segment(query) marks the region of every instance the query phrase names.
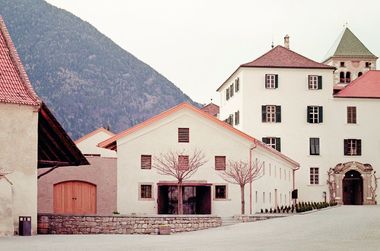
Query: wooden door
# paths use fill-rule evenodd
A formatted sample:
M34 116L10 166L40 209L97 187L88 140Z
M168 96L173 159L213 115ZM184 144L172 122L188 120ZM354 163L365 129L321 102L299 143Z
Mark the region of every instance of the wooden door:
M96 186L92 184L86 182L78 181L68 181L60 183L54 185L54 192L53 199L54 209L54 213L77 214L96 214Z

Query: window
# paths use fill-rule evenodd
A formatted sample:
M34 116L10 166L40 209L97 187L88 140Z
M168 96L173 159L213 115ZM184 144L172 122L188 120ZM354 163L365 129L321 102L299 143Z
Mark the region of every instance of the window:
M340 62L340 67L345 67L345 62Z
M227 186L225 185L215 185L215 199L227 199Z
M265 203L265 192L263 192L263 203Z
M231 84L229 88L230 89L229 93L230 97L233 97L234 93L234 84Z
M269 105L263 105L262 108L262 122L277 122L277 123L281 122L281 106Z
M271 176L271 163L269 163L269 176Z
M275 137L263 137L262 140L262 142L271 147L275 149L280 152L281 152L281 138Z
M257 204L258 200L258 191L255 191L255 201Z
M240 88L240 82L238 77L236 80L235 78L235 92L238 92Z
M151 165L152 161L151 163L152 156L150 155L141 155L141 169L151 169Z
M370 68L371 67L371 63L370 62L366 62L365 65L366 68Z
M320 147L319 138L311 138L309 139L310 143L310 146L309 151L310 155L320 155Z
M340 83L345 83L345 76L344 72L340 72Z
M362 74L364 73L360 72L358 73L358 77L362 76Z
M322 123L323 121L323 107L321 106L308 106L307 109L307 122L310 123Z
M226 100L229 100L230 97L229 92L229 86L226 90Z
M178 142L181 143L189 143L189 128L178 128Z
M228 118L223 121L231 125L232 126L234 121L233 120L233 114L230 114Z
M346 83L350 83L351 81L351 73L350 72L346 72L346 77L345 81Z
M272 199L271 192L269 192L269 203L271 204L272 203Z
M357 120L356 119L356 107L350 106L348 107L347 108L347 123L350 124L356 124Z
M313 167L311 168L310 169L310 184L319 184L319 168Z
M362 147L361 146L361 140L359 139L344 139L344 155L349 156L360 156L361 154Z
M144 185L140 185L140 198L143 199L150 199L154 198L152 196L152 185L142 184Z
M226 168L226 156L215 156L215 170L225 170Z
M179 155L178 158L178 170L183 171L185 171L189 169L189 156L181 155Z
M266 74L265 77L265 88L268 89L273 89L278 88L278 75L274 74Z
M238 110L236 113L235 111L235 125L238 125L240 123L240 119L239 112Z
M308 78L308 88L311 90L315 90L322 89L322 76L313 75L309 75Z

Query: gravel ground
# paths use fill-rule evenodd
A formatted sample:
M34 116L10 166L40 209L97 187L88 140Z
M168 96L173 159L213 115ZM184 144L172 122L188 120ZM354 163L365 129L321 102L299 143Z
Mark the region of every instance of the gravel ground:
M0 238L0 251L23 250L48 250L56 251L87 250L91 251L98 250L233 250L308 250L380 250L380 206L341 206L313 213L250 223L243 223L230 226L193 232L176 234L168 236L130 235L43 235L28 237L10 237Z

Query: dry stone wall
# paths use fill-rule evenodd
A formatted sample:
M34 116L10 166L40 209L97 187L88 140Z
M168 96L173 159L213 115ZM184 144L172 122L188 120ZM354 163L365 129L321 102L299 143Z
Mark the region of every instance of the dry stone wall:
M41 234L159 234L161 229L170 228L171 233L192 231L222 226L221 225L222 222L220 217L208 216L139 216L125 216L121 215L103 216L83 216L67 215L45 214L40 214L38 217L38 232Z

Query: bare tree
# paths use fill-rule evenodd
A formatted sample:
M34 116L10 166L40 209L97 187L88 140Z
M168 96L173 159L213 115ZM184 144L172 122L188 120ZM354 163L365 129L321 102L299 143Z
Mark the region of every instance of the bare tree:
M259 163L258 161L254 162L249 165L249 164L243 161L229 161L224 171L220 173L221 177L226 181L230 183L239 185L241 190L241 214L245 214L245 184L249 183L262 177L263 173L263 162Z
M177 214L183 214L183 196L182 185L183 181L191 177L198 169L198 168L206 163L205 156L202 151L198 150L194 150L191 154L186 154L185 151L180 152L176 152L170 151L159 155L154 157L152 165L153 168L157 169L158 173L162 175L167 175L176 178L178 183L177 187L178 191L178 209Z
M6 175L13 173L13 171L8 171L2 168L0 168L0 179L4 178L4 179L12 185L14 184L8 179Z

